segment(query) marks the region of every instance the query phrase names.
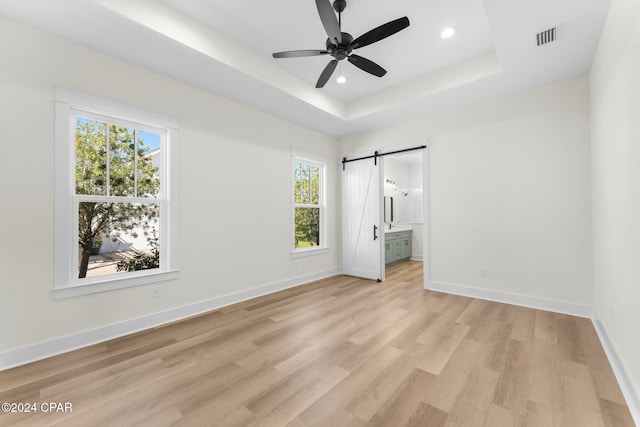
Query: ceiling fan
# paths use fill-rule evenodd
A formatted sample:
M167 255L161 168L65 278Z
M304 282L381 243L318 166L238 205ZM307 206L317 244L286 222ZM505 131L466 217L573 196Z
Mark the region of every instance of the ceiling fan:
M349 62L362 70L378 77L386 75L386 70L377 64L361 56L352 53L353 49L358 49L381 40L394 34L409 26L409 19L405 17L399 18L377 27L355 39L349 34L341 31L341 13L346 9L346 0L333 0L333 6L326 0L316 0L317 9L324 28L327 33L326 50L296 50L272 53L274 58L287 58L330 55L334 58L325 68L317 81L316 88L322 88L328 81L340 61L346 58ZM338 18L335 14L334 10L338 13Z

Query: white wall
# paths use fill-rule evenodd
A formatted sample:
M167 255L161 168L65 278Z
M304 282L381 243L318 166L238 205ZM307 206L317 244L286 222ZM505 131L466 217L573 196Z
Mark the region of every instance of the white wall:
M257 287L336 270L339 266L338 248L337 143L334 139L85 48L0 18L0 149L0 236L7 244L0 244L0 357L6 351L81 332ZM62 300L52 299L53 255L53 108L54 83L178 117L180 121L180 240L181 270L177 281L160 283L161 298L152 299L150 285ZM290 256L291 229L290 188L290 148L325 155L328 160L328 232L329 253L292 260Z
M382 150L429 139L429 186L430 280L434 282L527 296L587 306L592 304L592 267L589 114L589 82L585 76L433 116L419 117L380 131L349 137L341 141L341 156L373 149ZM488 269L488 277L480 277L483 268Z
M407 160L408 155L396 155L383 157L384 165L384 187L383 192L385 197L388 196L393 197L394 207L394 222L407 224L422 223L422 154L418 152L411 155L411 159ZM393 184L388 182L389 179Z
M640 341L638 330L640 323L640 79L640 5L637 0L613 0L608 18L591 72L592 124L594 280L595 294L595 308L629 377L636 399L640 398Z
M396 197L396 185L387 181L395 181L395 163L392 156L387 157L383 157L384 167L384 172L383 193L385 197ZM393 219L396 221L396 218ZM395 205L394 208L395 211Z
M396 195L398 206L398 222L402 223L417 224L421 224L423 220L422 216L423 194L423 188L422 152L414 152L408 156L404 155L393 156L396 163L395 174L396 172L396 183L398 190ZM407 161L407 156L412 159Z

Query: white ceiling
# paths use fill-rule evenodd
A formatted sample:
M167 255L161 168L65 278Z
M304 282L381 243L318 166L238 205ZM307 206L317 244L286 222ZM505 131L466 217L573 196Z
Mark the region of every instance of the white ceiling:
M342 16L342 30L356 37L377 26L406 15L411 23L410 27L388 38L353 52L379 64L389 72L382 79L372 76L341 60L341 71L349 80L342 86L331 79L322 90L314 87L319 75L331 58L327 56L304 58L272 59L271 52L304 49L324 49L326 37L313 0L229 1L221 0L1 0L0 14L26 23L139 65L333 136L340 137L393 124L401 120L584 74L589 71L611 0L429 0L349 0ZM535 34L553 26L558 26L558 41L542 47L536 47ZM440 39L440 31L447 26L457 27L457 34L451 39Z
M361 97L494 50L491 33L481 0L441 0L427 1L419 0L397 1L375 0L349 0L342 16L342 28L355 38L379 25L403 16L410 17L411 26L392 37L353 52L370 59L387 69L387 74L382 80L363 72L345 62L341 64L343 74L348 78L349 85L340 85L332 78L322 91L345 102L351 102ZM311 84L315 84L322 70L332 58L328 56L290 59L272 59L271 54L275 51L302 49L324 49L327 36L322 27L314 0L298 0L235 2L213 2L209 0L164 0L164 2L187 16L204 24ZM445 40L439 36L442 27L452 24L461 29L456 38Z

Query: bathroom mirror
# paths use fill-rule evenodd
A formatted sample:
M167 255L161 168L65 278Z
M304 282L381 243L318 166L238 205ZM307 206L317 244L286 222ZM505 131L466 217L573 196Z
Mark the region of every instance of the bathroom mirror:
M385 196L384 199L384 222L386 223L393 222L394 213L393 210L393 197L389 196Z

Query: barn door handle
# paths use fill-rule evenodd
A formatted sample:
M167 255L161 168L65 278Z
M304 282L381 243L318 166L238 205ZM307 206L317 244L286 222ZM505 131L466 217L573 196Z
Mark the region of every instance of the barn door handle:
M373 227L373 235L374 241L377 240L378 236L377 235L377 230L378 228L375 224Z

